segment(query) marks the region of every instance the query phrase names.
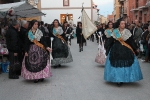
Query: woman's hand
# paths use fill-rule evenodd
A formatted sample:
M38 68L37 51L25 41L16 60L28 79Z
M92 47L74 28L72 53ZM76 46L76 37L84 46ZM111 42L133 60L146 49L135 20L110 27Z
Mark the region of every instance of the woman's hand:
M26 51L25 56L28 56L28 53Z
M48 47L46 49L50 52L52 52L52 49Z

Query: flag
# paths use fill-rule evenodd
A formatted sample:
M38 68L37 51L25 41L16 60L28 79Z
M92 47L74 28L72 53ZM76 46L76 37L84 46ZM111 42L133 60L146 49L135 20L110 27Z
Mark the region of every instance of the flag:
M92 22L88 16L84 9L82 11L82 18L81 16L82 20L82 33L85 39L86 39L94 33L97 29L97 28Z

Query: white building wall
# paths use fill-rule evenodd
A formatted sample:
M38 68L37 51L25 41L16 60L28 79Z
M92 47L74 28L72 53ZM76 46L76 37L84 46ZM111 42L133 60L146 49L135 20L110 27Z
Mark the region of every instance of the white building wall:
M96 14L98 14L96 9L93 9L93 22L98 21L98 15Z
M63 7L63 0L41 0L41 8L56 8ZM84 2L84 7L91 7L91 0L70 0L70 1L69 5L70 3L69 7L82 7L82 3ZM68 7L68 6L67 5L67 7Z
M81 9L67 9L69 10L65 9L60 9L62 10L58 9L53 9L55 10L42 10L42 12L43 12L47 15L44 17L43 15L42 20L43 21L47 23L52 23L54 19L58 19L60 22L60 14L64 14L68 13L69 14L73 14L73 18L74 24L77 24L78 21L81 21L81 19L77 19L81 16ZM91 9L85 9L85 10L91 20Z
M41 11L46 14L45 18L43 15L41 19L42 20L47 23L52 23L53 20L56 19L60 20L60 14L73 14L73 20L75 25L78 21L81 21L81 19L77 19L81 16L81 11L82 3L84 3L84 5L82 6L84 6L87 13L90 19L91 19L91 13L92 13L90 8L91 6L91 0L69 0L70 2L69 1L69 6L63 6L63 0L41 0ZM88 7L88 9L85 8ZM64 8L66 9L63 9Z

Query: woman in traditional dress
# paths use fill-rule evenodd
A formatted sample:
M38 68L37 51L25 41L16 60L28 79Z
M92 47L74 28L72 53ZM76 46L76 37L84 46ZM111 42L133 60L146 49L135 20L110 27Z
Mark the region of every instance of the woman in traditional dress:
M56 18L53 22L53 26L51 32L52 33L51 36L52 37L55 39L52 41L52 50L53 48L52 57L53 57L52 64L55 68L60 67L62 63L69 63L73 61L72 56L70 50L69 46L68 48L67 40L66 42L63 36L64 34L62 33L64 33L62 28L58 20Z
M30 24L30 29L27 35L26 34L25 53L26 51L24 60L22 64L22 71L21 73L22 77L28 80L34 80L35 84L36 83L40 81L43 81L44 79L52 76L51 69L50 65L49 58L47 51L51 52L52 50L46 43L45 39L42 32L38 29L38 21L36 20L32 20Z
M77 42L79 45L79 52L83 51L83 43L87 42L86 41L83 36L82 31L82 24L83 23L79 22L76 29Z
M108 41L106 40L112 36L113 28L113 22L109 21L107 25L109 27L104 31L106 32L104 32L106 37L105 41Z
M119 28L113 30L112 37L111 37L107 40L105 44L105 48L106 48L107 52L106 54L108 55L107 58L105 65L104 75L104 79L108 82L112 82L116 83L120 86L123 83L135 82L143 79L143 78L139 63L136 57L136 52L139 52L138 48L135 43L132 37L132 35L129 30L125 29L125 21L121 20L118 21Z

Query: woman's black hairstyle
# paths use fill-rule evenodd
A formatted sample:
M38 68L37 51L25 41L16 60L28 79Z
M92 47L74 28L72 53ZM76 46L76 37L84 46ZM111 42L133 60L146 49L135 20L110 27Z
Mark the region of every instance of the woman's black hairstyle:
M62 26L59 21L58 19L54 19L54 20L52 23L52 27L54 27L54 21L56 21L58 22L58 26L62 27Z
M118 28L122 20L123 22L124 20L125 19L121 18L119 19L118 19L114 26L114 28Z
M114 25L112 21L109 21L106 26L106 29L109 28L109 24L112 23L112 25Z
M83 25L82 24L82 22L78 22L77 27L78 28L79 28L79 24Z
M34 19L29 23L29 30L32 29L32 28L36 21L37 23L38 21Z

